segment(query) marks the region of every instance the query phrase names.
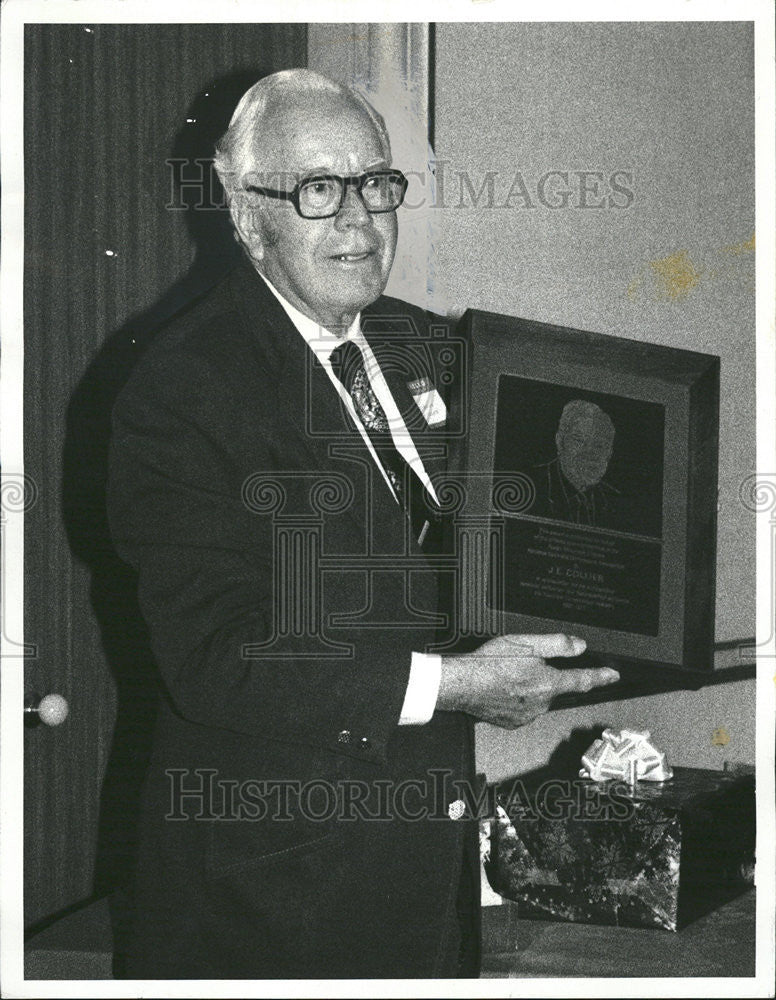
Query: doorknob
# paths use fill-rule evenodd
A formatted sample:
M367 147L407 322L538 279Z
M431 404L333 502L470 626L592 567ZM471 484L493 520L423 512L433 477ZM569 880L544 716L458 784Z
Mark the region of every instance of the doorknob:
M41 698L35 692L25 697L24 715L26 725L36 725L39 721L51 727L60 725L66 718L69 712L69 707L65 698L58 694L49 694Z

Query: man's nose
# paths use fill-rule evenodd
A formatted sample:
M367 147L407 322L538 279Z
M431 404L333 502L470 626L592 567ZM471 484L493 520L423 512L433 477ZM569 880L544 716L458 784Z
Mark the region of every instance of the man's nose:
M335 219L335 227L343 229L355 226L363 226L372 224L371 217L358 190L350 184L346 190L343 203Z

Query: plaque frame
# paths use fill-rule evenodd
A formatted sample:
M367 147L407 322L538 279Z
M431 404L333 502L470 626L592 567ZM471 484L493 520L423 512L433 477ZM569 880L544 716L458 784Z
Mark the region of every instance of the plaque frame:
M569 552L603 539L618 551L631 544L653 566L655 545L659 550L656 616L616 629L585 621L584 601L593 604L580 584L579 606L564 613L555 598L547 600L548 614L527 608L521 598L494 596L493 581L508 575L521 546L496 545L482 564L486 578L471 589L484 606L467 614L496 615L500 633L567 632L587 639L586 664L619 668L624 681L654 678L662 689L703 684L714 671L714 640L720 368L718 356L471 309L462 316L458 330L468 340L471 375L467 440L461 459L465 473L466 502L460 516L480 521L487 516L498 529L543 530L545 538L568 539ZM515 479L496 450L509 436L499 438L499 399L503 413L511 393L514 399L552 397L556 402L580 396L589 401L612 401L633 441L647 439L652 471L644 472L655 493L651 503L640 490L641 515L630 524L627 501L620 502L625 526L593 527L533 513L525 504L525 465ZM512 508L496 498L499 489L514 501ZM651 539L638 535L650 521ZM555 445L547 424L545 439ZM640 612L631 596L633 616ZM656 596L644 591L645 602Z

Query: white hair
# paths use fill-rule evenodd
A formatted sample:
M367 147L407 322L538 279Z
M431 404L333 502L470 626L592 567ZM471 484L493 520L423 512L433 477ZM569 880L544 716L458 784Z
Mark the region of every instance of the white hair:
M608 414L595 404L587 400L574 399L567 403L563 408L558 427L558 434L562 437L567 431L572 426L582 417L592 418L613 439L615 432L614 424Z
M242 189L246 179L256 170L256 161L261 145L261 126L272 101L282 96L313 92L330 93L346 96L365 111L378 132L386 159L390 163L390 146L388 134L383 119L365 98L355 90L308 69L291 69L278 72L262 78L243 95L234 112L227 130L216 145L214 165L230 206L234 195Z

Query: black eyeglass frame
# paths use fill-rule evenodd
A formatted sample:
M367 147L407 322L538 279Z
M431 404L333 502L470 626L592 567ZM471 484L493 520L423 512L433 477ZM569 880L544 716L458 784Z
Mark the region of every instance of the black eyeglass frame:
M304 178L290 191L285 191L253 185L247 185L246 190L281 200L290 201L300 217L313 220L333 217L337 215L343 206L349 187L355 188L366 210L371 214L383 214L396 210L403 203L408 185L408 179L401 171L394 169L368 171L360 175L342 176L331 174L319 174ZM299 198L301 190L307 184L329 180L339 181L341 186L341 195L339 203L334 210L322 215L309 216L302 213ZM375 209L369 207L362 195L362 189L367 182L376 177L391 177L397 179L401 185L399 200L395 206Z

